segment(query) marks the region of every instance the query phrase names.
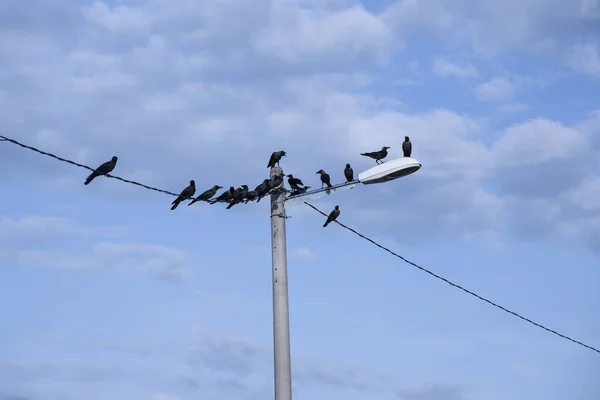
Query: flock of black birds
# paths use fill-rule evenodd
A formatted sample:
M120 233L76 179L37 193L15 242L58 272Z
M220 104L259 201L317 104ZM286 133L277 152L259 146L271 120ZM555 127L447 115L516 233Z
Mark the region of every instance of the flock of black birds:
M242 203L246 204L251 201L259 202L264 197L270 194L284 182L284 177L287 177L291 192L290 197L305 193L311 187L305 185L300 179L290 174L285 175L281 174L268 179L264 179L254 190L250 191L248 185L241 185L238 189L232 186L215 198L217 192L223 186L215 185L194 198L196 191L195 181L191 180L189 184L172 203L171 210L175 210L183 200L191 200L188 206L200 201L206 202L210 204L221 203L229 203L225 209L229 209L235 205ZM87 177L83 184L87 185L99 176L105 176L114 170L118 160L118 156L113 156L111 160L102 164ZM388 154L389 146L384 146L380 151L361 153L361 155L374 159L377 164L381 164ZM283 150L272 153L266 168L278 167L280 160L288 154ZM321 169L315 173L320 175L322 186L332 187L330 175ZM412 152L412 144L406 135L402 147L404 157L410 157ZM349 162L344 169L345 182L354 182L354 172ZM341 213L337 204L334 209L329 215L323 227L325 227L336 219Z

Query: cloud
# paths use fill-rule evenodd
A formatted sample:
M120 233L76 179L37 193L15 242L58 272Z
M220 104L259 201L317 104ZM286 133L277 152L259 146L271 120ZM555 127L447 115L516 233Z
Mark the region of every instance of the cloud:
M401 390L398 394L398 398L402 400L466 400L467 398L464 393L463 388L454 385L436 384L429 384L415 390Z
M436 59L433 64L432 68L432 72L437 75L441 77L448 77L471 78L475 78L479 76L479 73L476 68L472 64L468 64L463 66L455 64L446 60L440 59Z
M316 254L308 248L306 247L300 247L290 252L290 258L302 260L310 260L315 258Z
M123 273L131 273L151 276L171 282L185 282L191 275L186 263L186 253L170 247L148 244L117 243L102 241L93 243L89 251L70 251L60 250L61 245L67 242L72 244L73 240L88 239L96 239L107 234L111 236L115 229L100 227L82 227L74 220L66 218L37 216L33 215L19 218L1 218L0 223L0 259L7 263L20 266L85 270L111 270ZM54 249L45 249L42 247L51 245Z
M475 91L478 99L485 102L494 101L503 101L512 99L516 93L516 89L515 85L505 78L499 77L495 77L486 82L476 86Z
M574 69L595 77L600 77L600 54L597 46L590 44L581 44L573 47L570 64Z
M119 368L107 368L90 365L61 365L22 363L6 363L0 365L0 375L4 379L8 379L12 382L25 382L30 383L42 380L49 380L79 383L88 383L112 381L122 379L127 374Z

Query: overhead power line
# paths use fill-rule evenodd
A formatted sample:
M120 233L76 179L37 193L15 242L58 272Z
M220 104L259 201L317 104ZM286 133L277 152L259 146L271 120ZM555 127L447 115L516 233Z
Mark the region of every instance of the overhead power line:
M488 304L522 320L536 327L546 331L552 334L600 354L600 350L547 327L502 306L459 285L409 260L366 236L336 220L334 222L340 226L379 248L398 258L408 264L451 286L460 290ZM58 156L21 143L16 140L0 135L0 141L7 141L21 147L72 165L92 171L95 170L90 167ZM105 175L111 178L150 190L174 196L179 196L178 194L112 175ZM327 218L328 215L310 203L303 202L308 206Z

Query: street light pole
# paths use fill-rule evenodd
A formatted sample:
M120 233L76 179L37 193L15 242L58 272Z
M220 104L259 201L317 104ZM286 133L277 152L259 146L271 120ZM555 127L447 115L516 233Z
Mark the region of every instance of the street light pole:
M271 196L271 226L272 260L273 320L274 362L274 376L275 400L292 400L291 374L290 334L289 321L288 288L287 263L286 232L285 198L282 184ZM270 173L271 180L275 175L283 175L283 170L279 167L272 167Z
M420 162L409 157L404 157L380 164L360 174L357 180L296 195L286 199L283 182L271 192L271 222L272 260L273 316L274 364L274 374L275 400L292 400L291 369L288 286L286 236L286 220L285 205L294 205L344 190L353 189L358 183L367 184L383 183L412 174L421 168ZM270 171L271 180L276 176L283 175L283 170L279 167L272 167Z

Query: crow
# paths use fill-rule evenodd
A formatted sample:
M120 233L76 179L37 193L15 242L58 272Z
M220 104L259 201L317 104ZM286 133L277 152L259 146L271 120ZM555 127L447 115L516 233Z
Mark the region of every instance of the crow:
M386 158L388 154L387 150L391 148L392 147L384 146L380 151L364 153L361 153L362 156L366 156L376 160L376 163L379 164L383 162L382 159Z
M270 179L264 179L262 183L257 186L254 191L258 194L257 203L260 202L261 199L268 194L269 189L269 185Z
M350 164L346 164L346 166L344 170L344 174L346 179L346 182L350 182L354 181L353 173L353 169L352 169Z
M228 205L226 209L229 209L235 205L243 201L247 194L249 189L247 185L242 185L234 194L229 205Z
M412 152L412 144L408 136L405 136L405 139L402 145L402 149L403 151L404 157L410 157Z
M222 188L221 186L217 185L216 185L201 194L196 198L191 201L188 205L189 206L190 206L196 202L201 201L207 201L215 195L218 190Z
M211 205L216 203L219 202L227 202L232 197L234 192L235 192L235 187L231 186L228 191L224 192L215 199L208 201Z
M172 205L171 210L175 210L180 203L182 201L191 198L194 194L196 190L195 185L195 181L191 179L189 186L184 189L183 190L180 194L172 203Z
M285 156L288 154L284 151L282 150L272 153L272 154L269 160L267 167L270 168L274 167L275 165L279 166L279 162L283 156Z
M288 174L287 176L288 178L288 182L293 193L301 189L300 185L301 186L304 186L303 182L299 179L294 177L292 174Z
M118 160L118 156L113 156L111 160L102 164L87 177L83 185L87 185L92 182L92 180L99 176L103 176L108 174L113 171L116 166Z
M329 215L323 227L327 227L329 223L335 221L340 214L339 205L336 205L334 209Z
M320 174L322 176L320 177L322 184L322 189L324 185L327 185L328 187L332 187L331 183L330 182L330 177L326 172L321 169L322 170L317 171L316 174Z
M248 191L244 200L244 203L247 204L248 202L256 200L258 197L258 193L255 191Z

